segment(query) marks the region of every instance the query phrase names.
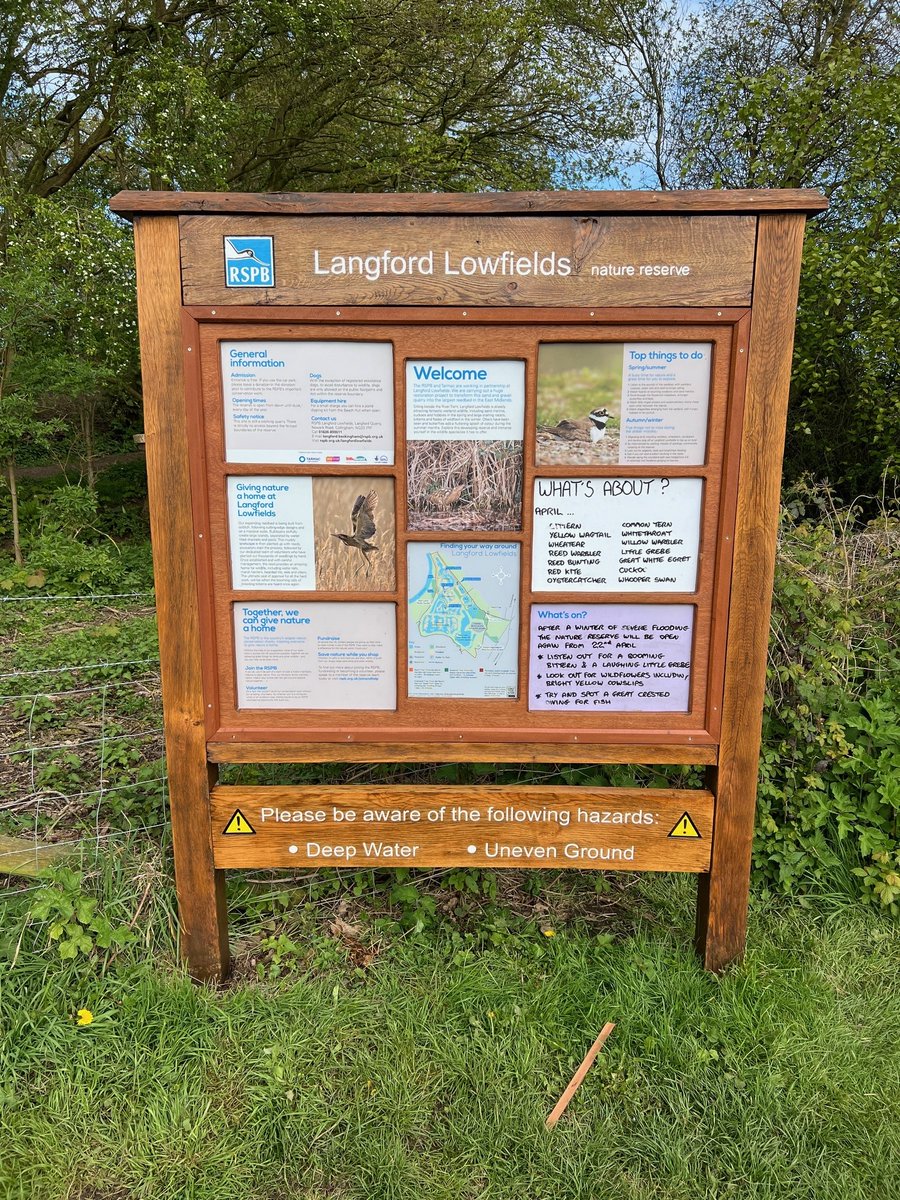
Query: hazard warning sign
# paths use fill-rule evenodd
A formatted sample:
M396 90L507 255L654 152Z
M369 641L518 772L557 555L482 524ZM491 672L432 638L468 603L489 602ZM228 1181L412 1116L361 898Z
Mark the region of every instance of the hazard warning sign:
M701 838L701 834L688 813L685 811L668 835L669 838Z
M223 830L223 835L255 835L255 830L240 809L236 809L228 821Z
M701 789L632 789L625 793L581 787L577 799L553 798L553 804L531 803L532 792L520 791L521 800L511 799L509 789L499 785L463 804L456 803L446 788L424 785L400 791L396 788L370 789L362 804L352 786L333 785L326 801L320 788L280 790L281 803L273 804L264 788L227 786L212 790L214 864L218 868L286 868L342 865L352 867L500 867L533 864L603 870L613 869L699 872L709 870L713 813L712 796Z

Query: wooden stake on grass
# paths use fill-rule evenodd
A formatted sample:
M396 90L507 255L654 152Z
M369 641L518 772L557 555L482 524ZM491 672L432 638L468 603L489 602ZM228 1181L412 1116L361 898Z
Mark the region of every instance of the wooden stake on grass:
M552 1128L556 1125L578 1088L581 1084L603 1045L615 1027L615 1023L607 1022L580 1065L557 1103L547 1118L545 1124L547 1128Z

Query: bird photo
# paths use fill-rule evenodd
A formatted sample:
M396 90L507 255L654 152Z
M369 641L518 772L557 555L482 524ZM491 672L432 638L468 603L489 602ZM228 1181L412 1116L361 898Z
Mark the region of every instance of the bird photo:
M314 530L316 546L316 584L319 591L388 591L394 588L395 529L393 479L353 477L318 477L313 480Z
M408 526L410 530L513 530L521 527L521 505L523 466L523 444L521 440L411 440L407 444Z
M536 447L535 462L540 465L591 465L616 464L619 460L619 429L621 410L623 355L623 343L568 343L541 345L539 358Z
M563 419L554 426L547 426L539 427L540 432L551 438L573 441L588 441L595 443L605 438L610 416L608 409L604 407L592 410L586 417L573 420Z
M376 533L374 514L377 499L375 491L371 491L366 495L358 495L353 505L350 518L352 527L352 533L334 532L333 536L338 538L347 547L356 549L362 557L368 577L369 571L368 555L376 552L378 547L369 541Z

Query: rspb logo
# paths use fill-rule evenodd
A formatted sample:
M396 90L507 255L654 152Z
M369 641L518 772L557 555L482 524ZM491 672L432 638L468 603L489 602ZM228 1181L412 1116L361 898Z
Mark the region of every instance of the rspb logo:
M275 283L274 260L274 239L270 235L256 237L224 237L224 248L226 287L272 287Z

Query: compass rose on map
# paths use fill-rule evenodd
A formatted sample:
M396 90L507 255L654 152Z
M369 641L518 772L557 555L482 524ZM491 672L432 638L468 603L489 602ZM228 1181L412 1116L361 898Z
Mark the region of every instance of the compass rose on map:
M512 577L501 567L498 571L493 574L493 578L497 580L498 583L502 585L507 579Z

